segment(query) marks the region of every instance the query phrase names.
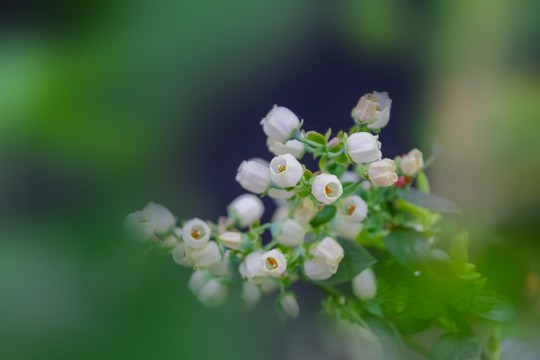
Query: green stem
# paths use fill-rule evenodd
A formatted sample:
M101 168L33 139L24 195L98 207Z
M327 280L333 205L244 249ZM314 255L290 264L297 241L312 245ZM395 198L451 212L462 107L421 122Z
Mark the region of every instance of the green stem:
M268 243L268 244L264 246L264 250L267 251L271 249L278 244L277 241L273 240L272 241Z
M263 232L271 227L271 223L267 223L251 230L251 232L255 232L255 233L259 232Z
M301 142L314 148L320 148L324 146L324 145L311 141L305 138L304 138L298 131L294 136L295 139Z

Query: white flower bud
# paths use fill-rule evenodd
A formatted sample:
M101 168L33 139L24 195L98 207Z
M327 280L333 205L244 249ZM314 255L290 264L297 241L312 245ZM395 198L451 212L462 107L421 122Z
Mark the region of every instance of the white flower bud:
M373 129L378 129L387 125L389 121L391 105L391 100L388 96L387 92L380 93L375 91L361 97L357 105L352 111L352 116L358 121L362 123L368 123L368 128Z
M231 249L238 250L241 248L242 242L242 234L238 232L225 232L220 235L219 235L218 239L227 247Z
M161 244L159 245L163 248L168 249L174 249L179 243L179 242L178 238L174 235L165 235Z
M275 279L271 277L267 277L260 285L261 289L264 294L269 294L274 292L279 289L280 285L278 281Z
M239 166L236 177L236 181L245 189L254 193L259 194L265 192L268 188L270 184L270 175L268 162L261 159L251 159L253 160L243 161Z
M299 223L303 225L307 224L317 215L318 211L315 205L311 199L305 198L298 206L295 210L294 215L294 219Z
M319 259L325 262L331 266L337 266L344 257L344 251L340 244L337 241L330 237L326 237L319 243L315 247L310 250L310 252L314 257Z
M278 185L285 188L292 187L296 185L302 177L304 172L301 164L290 154L285 154L273 158L270 164L270 177L273 182Z
M258 303L261 298L261 291L258 285L254 284L250 282L245 282L243 283L242 294L242 299L248 309L252 308Z
M346 142L346 149L347 153L352 160L356 163L366 163L378 160L381 158L382 154L380 150L381 144L378 140L378 135L373 135L367 132L358 132L350 135Z
M341 183L352 182L356 183L357 182L360 180L359 175L352 171L346 171L342 176L340 179L340 181Z
M321 174L316 176L314 181L312 185L312 193L315 198L319 201L325 204L331 204L340 197L343 192L342 186L339 180L335 175L327 174Z
M324 280L329 278L337 272L338 267L329 265L321 259L313 258L315 259L304 261L304 271L307 277L313 280Z
M169 232L171 228L176 224L176 220L170 211L164 206L156 203L151 202L146 205L144 210L148 211L152 220L154 224L154 231L159 234L164 234Z
M296 299L293 295L289 294L287 294L281 298L280 303L281 306L284 311L289 317L293 318L297 318L299 315L299 306Z
M268 196L272 198L277 200L288 199L296 195L297 194L293 191L288 191L280 189L274 188L270 188L268 192Z
M353 240L355 240L361 231L363 227L361 223L356 223L345 221L340 217L336 222L336 228L335 226L336 231L335 231L337 236L342 237Z
M215 279L211 279L201 288L198 294L198 299L204 306L209 307L215 307L221 305L226 301L227 295L228 290L226 285L221 283Z
M227 250L223 256L220 261L210 267L209 270L211 273L217 276L223 276L223 277L232 275L229 266L230 255L230 251Z
M261 284L267 279L267 275L264 270L264 266L261 257L263 253L262 251L258 251L248 254L240 266L239 271L242 277L256 284Z
M290 138L295 130L299 127L300 123L298 117L290 110L284 107L274 105L271 111L262 119L260 124L263 126L264 133L269 137L280 142L284 142Z
M208 225L203 221L197 218L194 218L186 222L182 230L182 238L185 243L192 248L196 248L204 246L210 239L211 231Z
M200 293L199 292L209 279L209 275L207 272L203 271L196 271L194 272L193 272L190 278L188 285L188 287L192 293L196 296Z
M402 171L405 175L412 176L416 175L422 169L424 165L423 156L422 152L417 149L412 149L407 155L402 158L400 166Z
M179 265L187 267L192 267L194 266L194 262L191 256L191 253L192 249L184 243L180 243L173 249L172 254L173 260Z
M385 159L371 163L368 169L368 175L371 183L375 186L380 187L384 187L393 185L398 179L395 163L393 160L385 158Z
M342 200L341 208L338 209L342 219L348 222L358 223L364 220L367 216L368 207L364 200L360 196L354 195Z
M265 273L273 277L281 277L286 271L287 266L287 262L284 256L281 251L277 249L273 249L263 254L260 258L264 266L263 266Z
M260 219L264 212L264 206L262 202L259 197L251 194L243 194L235 199L229 206L228 208L230 216L236 219L240 227L248 227L259 219Z
M267 140L267 147L271 153L277 156L286 154L290 154L296 158L296 159L300 159L304 154L305 150L305 145L299 141L294 139L289 140L285 143L280 142L268 137Z
M144 242L152 237L154 233L154 223L152 220L150 212L146 210L137 211L126 216L123 222L123 226L129 237L136 241Z
M362 300L368 300L374 298L376 294L377 288L377 284L375 275L372 269L368 268L356 276L352 281L352 289L355 296Z
M289 215L289 210L288 206L281 206L277 207L272 216L271 221L274 222L281 220L287 219Z
M206 270L210 268L214 265L221 261L222 257L218 246L216 242L210 241L203 246L192 250L191 256L195 264L195 267L199 270Z
M276 237L276 241L280 244L284 246L290 247L294 247L298 246L303 242L306 231L302 225L292 219L287 219L281 224L281 228L279 233Z

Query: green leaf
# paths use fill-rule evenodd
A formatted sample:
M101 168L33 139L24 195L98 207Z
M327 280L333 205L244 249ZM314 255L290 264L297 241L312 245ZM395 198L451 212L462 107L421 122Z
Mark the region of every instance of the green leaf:
M505 322L510 321L514 319L516 315L514 310L509 303L499 297L493 296L489 296L483 295L477 297L473 302L469 310L474 314L480 317L490 320L500 322Z
M338 271L329 279L321 281L317 281L318 284L325 285L334 285L344 283L350 281L362 271L375 264L377 261L364 247L348 239L338 238L337 240L343 248L344 252L344 257L339 264Z
M462 213L458 206L451 201L447 199L431 194L427 194L423 192L416 189L411 189L407 191L403 189L398 189L397 196L402 199L415 205L434 211L444 213L461 215Z
M321 134L317 132L311 131L307 133L306 134L306 139L325 146L327 143L327 141L325 137Z
M310 223L312 227L316 227L324 224L330 221L336 215L337 209L335 206L331 205L326 205L315 217Z
M319 163L319 169L324 172L325 168L328 158L328 156L326 155L324 155L320 158Z
M397 319L396 325L400 331L406 334L414 334L422 331L428 328L431 324L431 320L421 319L415 318L408 316L402 316Z
M343 188L343 192L341 198L345 199L346 198L350 196L355 194L359 189L361 185L360 181L355 183L347 183Z
M434 360L476 360L480 359L481 353L481 347L476 339L468 335L456 333L447 333L440 337L435 344L433 351Z
M430 257L430 246L425 235L410 229L395 230L385 237L384 242L390 254L394 256L399 263L406 266L413 264L421 264L427 262Z

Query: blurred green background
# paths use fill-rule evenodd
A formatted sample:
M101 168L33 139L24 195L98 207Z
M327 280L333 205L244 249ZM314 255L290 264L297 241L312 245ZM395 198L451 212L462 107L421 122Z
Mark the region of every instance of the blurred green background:
M226 309L204 309L186 289L190 271L179 267L168 258L146 254L122 235L120 224L124 216L151 201L161 202L180 218L198 217L215 220L231 200L243 192L233 181L237 166L245 157L268 156L259 121L274 103L289 107L306 120L306 126L320 131L350 127L349 112L361 95L372 90L387 90L394 101L390 125L381 134L386 157L404 153L416 146L428 153L433 139L438 138L445 151L429 172L435 192L452 199L464 209L463 225L471 231L472 259L489 279L489 287L507 296L518 308L519 320L503 328L503 335L516 340L507 344L510 359L536 359L533 348L540 340L539 160L537 146L540 133L540 3L532 0L426 2L385 1L249 1L209 2L156 0L73 2L8 1L0 7L0 349L5 359L179 358L184 359L325 359L330 357L312 343L318 336L313 329L322 294L308 288L297 287L301 309L301 319L281 327L274 314L272 296L247 313L232 292Z

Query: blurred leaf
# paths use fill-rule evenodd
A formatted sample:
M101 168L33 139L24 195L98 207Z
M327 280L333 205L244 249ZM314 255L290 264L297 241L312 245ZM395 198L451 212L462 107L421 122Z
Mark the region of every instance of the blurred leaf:
M444 213L461 215L462 213L458 206L451 201L442 197L435 195L431 194L427 194L423 192L416 189L411 189L408 191L401 189L397 189L397 196L402 199L415 205L434 211Z
M475 360L480 359L481 353L481 347L475 338L467 335L455 333L447 333L440 337L435 344L433 351L434 360Z
M309 140L322 145L326 145L327 143L325 136L317 132L311 131L306 134L306 138Z
M401 359L403 355L404 345L399 333L392 324L378 317L368 317L364 320L368 325L370 329L377 337L383 346L382 348L384 356L384 359Z
M510 321L514 319L516 315L514 310L510 304L504 300L498 297L494 296L489 296L481 295L483 296L478 296L472 304L470 311L474 314L478 316L486 319L495 321L500 322L505 322Z
M417 174L416 181L416 185L419 191L428 194L430 193L430 186L429 181L425 173L425 172L422 171Z
M399 263L406 266L413 264L419 264L427 262L430 256L430 246L424 234L407 229L393 231L385 237L384 242L390 254L394 256Z
M408 334L414 334L422 331L426 329L430 326L432 320L426 319L421 319L415 318L408 316L402 316L397 319L396 325L401 332Z
M312 227L316 227L327 223L328 222L332 219L333 219L337 211L336 207L332 205L326 205L315 217L310 223Z

